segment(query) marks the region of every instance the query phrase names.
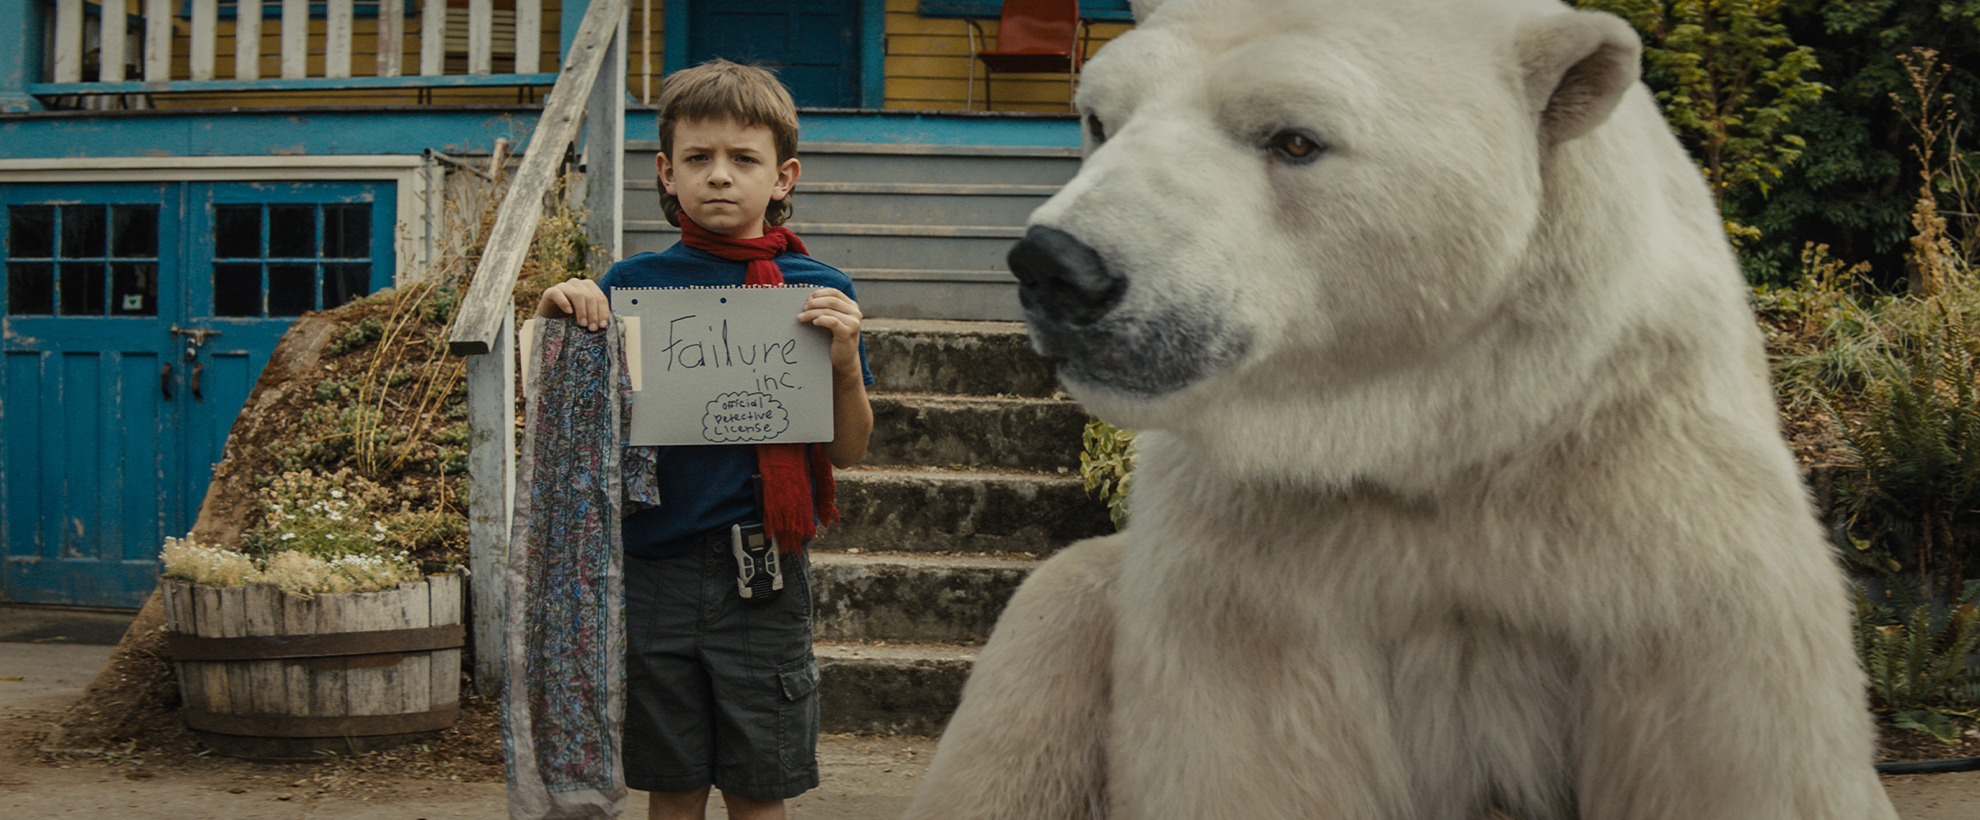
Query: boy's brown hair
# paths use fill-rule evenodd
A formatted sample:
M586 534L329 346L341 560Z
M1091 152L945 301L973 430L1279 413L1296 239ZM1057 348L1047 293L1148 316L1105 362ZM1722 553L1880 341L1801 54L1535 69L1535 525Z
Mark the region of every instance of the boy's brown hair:
M771 132L779 165L797 155L798 123L795 104L787 88L767 70L718 58L680 71L666 78L658 105L658 128L661 150L671 161L675 126L682 121L732 120L742 125L765 127ZM764 217L767 226L782 225L793 213L792 194L770 202ZM669 223L679 227L681 208L678 198L661 187L660 194L662 210Z

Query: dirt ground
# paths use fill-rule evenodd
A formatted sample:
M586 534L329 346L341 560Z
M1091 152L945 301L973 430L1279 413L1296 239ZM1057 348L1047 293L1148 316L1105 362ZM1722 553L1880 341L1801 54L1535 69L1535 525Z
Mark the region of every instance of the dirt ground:
M127 614L84 615L0 606L0 819L29 820L116 818L120 820L411 820L471 817L495 819L506 816L497 718L485 704L469 702L460 725L415 746L306 764L264 764L211 756L169 714L159 717L138 741L85 754L50 753L40 750L58 720L73 705L112 654L114 641ZM792 802L795 817L841 820L877 820L900 815L933 754L934 739L827 734L820 742L822 787ZM1980 772L1883 778L1903 820L1973 820L1980 817ZM625 816L644 817L644 796L634 794ZM710 817L726 817L717 800L712 803ZM1940 747L1921 750L1935 756L1951 756Z
M0 817L15 820L66 818L156 820L403 820L506 816L498 723L486 704L468 703L461 725L420 745L299 765L254 763L207 754L184 729L160 725L133 743L91 754L48 753L39 749L58 720L109 657L113 647L54 642L0 642ZM903 810L934 748L932 739L828 734L820 740L822 787L793 801L796 817L864 820L896 817ZM626 817L645 816L644 795L632 795ZM710 817L726 817L718 799L712 802Z

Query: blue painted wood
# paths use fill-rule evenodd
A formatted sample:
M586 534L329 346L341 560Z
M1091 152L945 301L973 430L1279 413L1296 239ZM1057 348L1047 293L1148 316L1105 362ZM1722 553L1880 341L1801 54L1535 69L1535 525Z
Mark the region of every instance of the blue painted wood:
M919 0L917 10L920 16L927 17L997 19L1001 14L1002 0ZM1129 0L1079 0L1081 17L1091 20L1118 22L1133 22Z
M0 112L39 111L43 106L28 93L27 86L42 78L44 58L44 38L45 0L0 0L0 21L10 21L5 32L0 34Z
M690 0L675 0L663 4L663 73L669 75L688 66L689 44L689 11Z
M7 439L0 451L0 480L8 488L0 497L0 600L100 606L136 606L150 590L156 570L156 549L164 534L183 531L186 524L174 431L180 422L179 408L158 396L161 369L170 353L170 318L181 306L179 295L161 287L155 301L156 315L19 315L0 298L7 367L0 371L0 410ZM176 183L78 186L0 185L0 206L46 202L170 205L159 209L156 265L161 277L171 276L179 262L174 246L182 232L178 216L179 187ZM10 221L0 217L0 248L13 248ZM104 258L101 250L78 255Z
M567 60L571 47L584 16L589 8L590 0L563 0L560 15L560 32L559 65L564 64ZM666 13L671 14L671 2ZM667 43L671 48L671 39ZM671 22L671 17L665 18ZM672 53L670 48L668 54Z
M153 586L162 538L189 530L233 421L291 317L215 317L212 269L215 204L368 203L371 209L368 291L391 284L396 198L391 184L379 182L311 183L201 183L44 185L0 184L0 249L12 249L9 206L44 202L158 204L157 315L24 315L10 311L8 289L0 286L0 358L0 546L0 601L100 606L138 606ZM221 331L189 354L172 325ZM189 375L194 366L204 366L199 396L191 390ZM19 263L0 254L0 277Z
M776 71L800 106L842 108L858 108L861 100L861 29L864 13L861 0L681 0L687 7L687 64L695 64L719 57L742 62L759 63Z
M886 45L885 17L886 5L885 0L862 0L860 50L860 107L870 109L883 109L885 105L885 67Z
M558 75L554 73L451 75L426 76L276 79L147 82L143 81L63 83L33 83L28 86L29 94L43 96L89 94L125 94L179 92L235 92L403 88L443 88L481 86L498 86L553 85Z
M525 150L541 106L515 106L488 109L408 108L353 110L252 110L184 113L170 110L107 113L71 112L0 116L0 159L157 156L185 156L418 154L427 148L462 154L487 154L498 138L509 139L518 151Z

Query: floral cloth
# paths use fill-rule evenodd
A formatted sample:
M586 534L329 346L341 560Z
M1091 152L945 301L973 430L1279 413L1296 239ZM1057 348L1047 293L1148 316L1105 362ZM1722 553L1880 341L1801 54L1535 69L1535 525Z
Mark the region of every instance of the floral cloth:
M623 447L631 393L619 323L592 333L563 320L545 320L530 351L534 364L533 392L527 398L525 428L518 465L513 525L507 563L506 670L502 717L511 820L557 820L617 817L627 798L619 746L624 710L622 571L619 527L623 508L622 459L635 455Z

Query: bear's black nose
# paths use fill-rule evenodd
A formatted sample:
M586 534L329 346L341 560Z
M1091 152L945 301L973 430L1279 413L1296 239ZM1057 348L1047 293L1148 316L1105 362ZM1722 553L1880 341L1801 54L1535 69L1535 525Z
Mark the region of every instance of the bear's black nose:
M1007 263L1020 282L1020 299L1026 311L1043 318L1075 325L1088 325L1102 317L1119 302L1126 288L1126 279L1110 272L1097 252L1068 233L1047 226L1032 226L1008 254Z

